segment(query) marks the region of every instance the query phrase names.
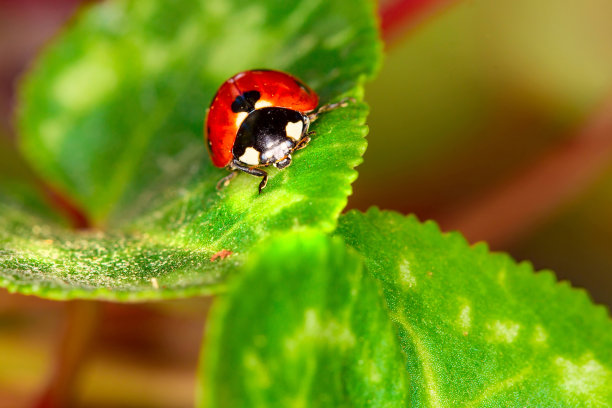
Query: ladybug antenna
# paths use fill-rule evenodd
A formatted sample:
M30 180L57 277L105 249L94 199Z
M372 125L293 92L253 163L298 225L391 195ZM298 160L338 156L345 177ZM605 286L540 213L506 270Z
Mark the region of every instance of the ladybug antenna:
M339 108L347 107L351 103L355 103L357 99L350 97L340 100L339 102L327 104L320 107L317 111L312 113L308 115L310 122L314 122L318 118L320 114Z

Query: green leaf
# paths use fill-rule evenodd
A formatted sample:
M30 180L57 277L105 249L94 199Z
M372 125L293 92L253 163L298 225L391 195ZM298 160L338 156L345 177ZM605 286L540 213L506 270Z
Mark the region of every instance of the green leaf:
M0 277L0 286L12 291L55 299L96 298L123 301L183 297L217 292L222 286L222 278L236 267L243 258L240 253L230 258L231 262L210 262L211 253L198 247L162 245L146 235L133 235L93 232L74 232L47 220L43 220L21 209L18 204L0 203L0 263L2 270Z
M172 0L136 1L107 1L83 12L78 20L41 57L22 88L19 121L23 152L38 171L76 200L98 225L131 219L159 195L208 178L212 185L224 174L210 165L203 143L203 118L214 93L224 80L239 71L259 67L286 70L300 77L318 91L324 103L346 92L361 96L357 85L378 66L379 47L372 5L368 0L331 2L305 0L294 2L275 0L256 2L244 0L178 3ZM362 140L347 140L333 131L333 139L344 149L335 149L335 153L356 162L354 150L363 151L364 145ZM341 116L356 120L334 129L358 125L364 118L363 105L357 105ZM330 131L328 119L314 129L319 131L318 148ZM282 177L272 177L271 190L278 189ZM303 162L317 155L311 155L295 162ZM363 136L363 127L355 132Z
M238 71L258 67L286 70L302 78L321 95L322 104L348 95L362 100L362 82L378 68L380 51L373 3L367 0L326 2L306 0L291 2L271 0L256 3L244 0L177 3L171 0L139 1L110 1L87 8L41 57L22 86L19 120L22 151L33 167L57 189L64 192L85 210L93 224L106 232L86 233L67 231L30 216L19 203L4 203L0 223L8 228L2 232L0 258L1 284L13 290L57 298L88 297L144 299L210 292L224 281L227 275L238 268L254 243L279 231L312 227L331 232L348 196L365 148L367 106L360 101L324 115L311 127L317 133L308 147L295 155L293 164L285 171L270 170L270 180L262 195L257 195L257 179L242 174L220 193L214 187L226 172L211 165L203 141L202 130L205 111L218 85ZM210 261L211 256L224 249L233 253L229 258Z
M409 391L411 406L418 407L553 407L598 407L612 405L612 324L605 309L600 306L594 306L584 291L573 289L566 283L558 283L551 272L533 273L532 266L526 263L516 264L508 255L491 253L483 243L470 247L459 233L442 234L433 222L419 223L416 219L374 209L365 214L351 212L341 217L337 233L363 255L367 269L382 285L390 319L394 321L403 351L408 359L406 367L410 380Z
M490 253L484 243L471 247L459 233L443 234L433 222L420 223L414 218L374 209L365 214L351 212L341 217L337 233L362 255L368 275L361 274L355 254L343 248L341 241L305 234L298 238L282 237L265 248L247 264L248 272L241 276L213 311L201 367L200 400L201 406L393 406L436 407L596 407L612 405L612 324L604 307L594 306L585 292L557 282L552 272L534 273L529 263L518 264L505 254ZM365 369L369 359L378 365L375 371ZM365 349L381 353L369 358L364 356ZM383 379L375 386L371 379Z
M207 343L200 368L199 406L218 407L394 407L406 406L407 381L402 357L377 284L369 275L363 273L359 257L347 248L339 238L330 239L319 233L308 232L280 237L264 246L247 264L245 272L231 286L231 290L215 304L209 322Z

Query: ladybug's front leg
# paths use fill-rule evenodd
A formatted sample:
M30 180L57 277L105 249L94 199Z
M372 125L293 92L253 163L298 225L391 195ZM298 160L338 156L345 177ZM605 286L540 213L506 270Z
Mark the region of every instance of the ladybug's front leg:
M324 105L320 107L317 111L308 115L310 122L313 122L318 119L319 115L326 112L339 108L345 107L352 103L356 102L355 98L350 97L342 99L338 102Z
M236 169L244 172L258 177L262 177L262 180L259 185L259 194L266 187L268 176L267 172L258 168L250 167L246 166L240 162L234 159L230 165L232 169Z
M310 131L306 133L303 138L299 140L294 149L295 150L300 150L306 147L311 140L311 138L310 136L315 134L315 132L314 131Z
M230 167L229 166L230 173L226 176L224 177L217 183L216 188L217 190L221 190L223 188L228 186L233 178L237 175L236 171Z

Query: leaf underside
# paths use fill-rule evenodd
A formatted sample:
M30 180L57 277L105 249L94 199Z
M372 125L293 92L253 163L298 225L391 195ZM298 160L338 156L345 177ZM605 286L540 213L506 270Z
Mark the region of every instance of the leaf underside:
M22 153L39 174L82 207L97 230L77 233L30 214L22 203L0 197L0 284L10 290L54 298L93 298L141 300L209 293L219 290L227 276L240 267L253 244L277 232L312 227L331 232L346 201L365 147L367 107L361 101L325 114L310 127L316 134L308 148L295 154L293 164L282 172L271 168L269 184L261 195L257 195L257 179L242 174L220 193L214 187L226 172L211 165L201 136L205 110L217 87L232 74L250 68L282 69L300 77L320 94L323 103L349 96L362 100L362 83L378 69L380 49L372 4L367 0L334 2L273 0L257 2L219 0L177 5L169 0L150 1L108 1L83 10L76 20L39 59L21 87L19 118ZM211 260L220 250L231 256Z

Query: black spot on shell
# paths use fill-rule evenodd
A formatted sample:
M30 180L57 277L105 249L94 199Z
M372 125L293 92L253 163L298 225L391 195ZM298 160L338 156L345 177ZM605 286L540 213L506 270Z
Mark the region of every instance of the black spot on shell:
M254 90L245 92L235 98L231 105L231 109L234 113L245 112L249 113L255 110L255 103L259 100L261 96L260 92Z

